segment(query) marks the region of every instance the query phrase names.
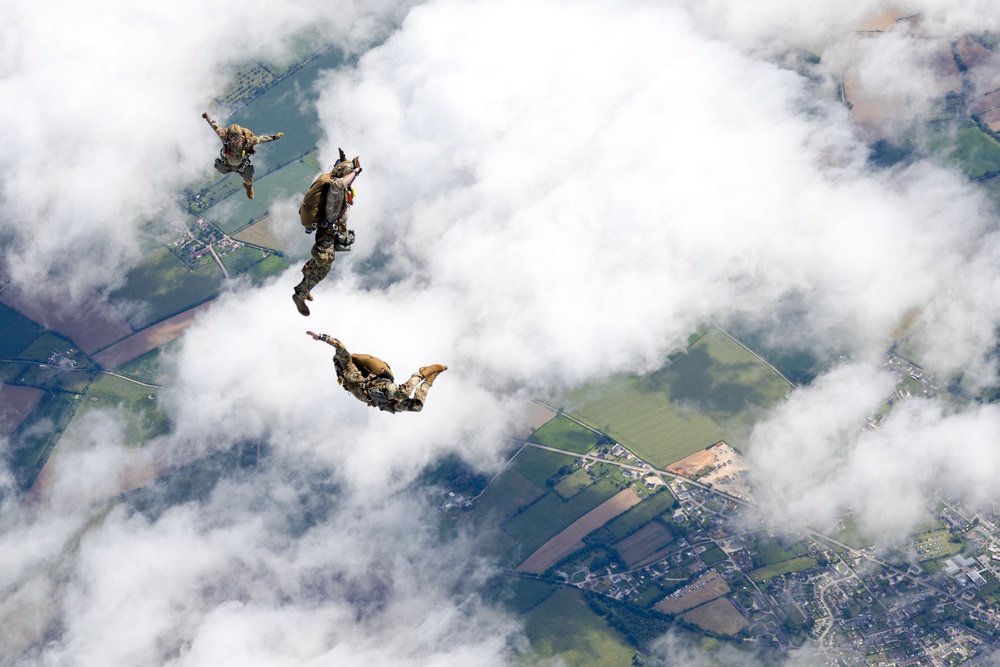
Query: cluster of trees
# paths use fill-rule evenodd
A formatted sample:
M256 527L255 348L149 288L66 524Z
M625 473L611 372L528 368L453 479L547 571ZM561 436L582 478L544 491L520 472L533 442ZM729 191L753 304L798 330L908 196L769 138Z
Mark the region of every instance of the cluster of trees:
M588 605L594 613L605 619L607 623L623 634L631 644L643 650L647 649L651 642L663 636L675 621L675 616L651 610L647 610L588 591L584 593Z

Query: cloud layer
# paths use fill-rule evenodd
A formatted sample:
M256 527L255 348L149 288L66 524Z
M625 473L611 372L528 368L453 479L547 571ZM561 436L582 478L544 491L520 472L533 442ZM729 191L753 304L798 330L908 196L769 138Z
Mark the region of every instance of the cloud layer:
M319 3L251 3L240 8L73 6L50 20L23 2L11 7L0 48L0 224L6 270L21 285L112 286L137 258L146 220L172 210L175 189L208 170L216 147L197 116L239 61L285 58L302 45L332 42L359 56L356 65L328 73L314 93L325 137L320 163L332 163L339 145L364 163L352 220L359 242L318 289L309 321L297 316L289 299L297 268L258 290L238 281L186 334L164 402L176 429L137 455L127 451L113 416L76 426L64 439L64 467L43 503L6 499L2 519L2 618L16 628L2 648L15 664L466 664L505 664L522 641L517 622L483 605L475 590L492 571L469 535L441 537L426 499L410 488L422 469L442 453L455 452L487 469L498 466L506 434L532 396L622 371L652 369L700 323L749 320L771 328L779 344L850 352L853 358L797 392L757 429L752 451L772 522L792 527L850 509L886 538L903 535L924 517L932 493L970 490L970 501L988 502L998 414L992 406L957 408L935 401L903 405L877 433L860 429L893 386L878 360L912 312L914 354L944 378L962 370L971 389L994 381L998 247L991 204L952 167L926 160L879 172L869 167L867 146L834 94L835 64L848 61L858 22L879 7L874 1L844 12L820 3L441 1L351 4L332 15ZM351 400L335 385L329 347L305 337L306 328L338 336L352 351L378 354L402 377L428 363L448 363L421 415L384 415ZM922 2L922 37L866 42L867 59L904 65L926 58L928 42L998 25L993 6ZM117 490L133 465L180 472L95 514L87 502ZM806 76L776 65L793 46L830 54ZM902 92L922 109L937 92L914 86ZM293 202L274 211L275 222L296 228ZM261 445L268 454L250 465L234 453ZM687 662L698 658L667 641L661 651ZM985 464L963 467L959 449Z

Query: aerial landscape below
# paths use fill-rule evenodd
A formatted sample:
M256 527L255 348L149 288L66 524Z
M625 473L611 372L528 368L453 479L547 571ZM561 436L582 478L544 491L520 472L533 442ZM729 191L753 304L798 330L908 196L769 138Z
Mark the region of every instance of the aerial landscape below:
M247 665L820 666L988 665L1000 660L1000 254L1000 9L983 0L841 7L756 3L391 0L330 7L316 0L212 8L186 0L171 6L83 7L60 0L53 15L16 0L0 30L5 153L0 168L0 665Z

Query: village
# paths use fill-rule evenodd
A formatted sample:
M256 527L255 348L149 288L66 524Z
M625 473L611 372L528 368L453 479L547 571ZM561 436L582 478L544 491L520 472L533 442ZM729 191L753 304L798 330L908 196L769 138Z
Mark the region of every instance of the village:
M707 636L752 642L790 654L805 650L817 653L826 664L846 667L870 665L958 665L993 651L1000 638L1000 507L985 511L966 508L958 498L939 498L935 525L903 545L877 546L860 536L851 516L845 516L832 533L767 525L757 510L749 463L739 451L722 441L658 471L618 442L575 455L575 469L596 472L595 465L616 465L619 476L644 494L668 493L673 505L626 536L600 537L611 522L583 538L577 551L538 571L542 578L610 598L648 615L676 623ZM931 396L945 389L942 382L892 351L884 356L883 365L897 376L897 388L885 405L913 396ZM449 493L441 510L473 510L477 497ZM864 428L879 429L880 419L871 419ZM526 443L526 447L560 451L548 446Z

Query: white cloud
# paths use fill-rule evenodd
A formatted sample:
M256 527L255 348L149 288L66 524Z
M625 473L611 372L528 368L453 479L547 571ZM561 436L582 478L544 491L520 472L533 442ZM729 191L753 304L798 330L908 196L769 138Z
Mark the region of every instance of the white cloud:
M439 0L418 6L386 41L368 51L409 5L349 6L334 16L317 5L250 3L234 11L219 7L72 10L52 21L23 2L12 8L0 40L0 141L9 149L0 160L6 264L17 282L40 284L51 270L71 285L105 285L136 259L142 217L170 209L169 193L209 168L216 149L198 116L233 64L248 57L281 59L297 39L333 39L362 54L356 66L329 73L318 96L326 165L339 145L365 165L352 218L359 242L315 291L310 319L296 315L290 297L299 266L259 290L238 283L189 330L174 360L176 383L161 395L176 430L147 447L159 464L222 466L233 443L262 443L270 452L255 473L231 469L208 497L177 505L179 478L157 487L147 516L131 498L73 539L84 519L65 508L92 498L88 477L106 465L120 473L128 459L110 423L91 424L35 525L21 514L5 523L0 550L21 554L6 586L17 593L0 614L20 618L31 648L22 664L243 664L251 656L267 664L503 664L517 624L482 605L473 592L490 568L467 555L476 551L465 536L439 543L427 508L406 490L424 466L444 451L456 451L482 467L496 466L504 435L532 395L621 371L651 369L698 324L747 316L774 326L785 343L851 351L856 359L797 392L756 431L755 457L761 480L773 490L772 517L792 525L853 509L866 526L887 536L901 535L924 516L930 491L972 489L974 501L989 501L988 464L971 471L956 461L959 447L992 464L993 409L946 410L938 402L903 405L878 433L860 431L864 420L891 390L891 379L875 365L905 314L916 311L915 350L942 375L964 370L973 385L995 379L987 357L994 345L997 244L987 203L959 174L930 162L874 173L847 111L821 86L765 60L789 45L813 45L835 54L874 3L851 13L819 3L645 3ZM329 347L305 337L306 328L338 336L351 350L382 356L402 379L424 364L447 363L421 414L388 415L366 408L336 387ZM937 40L972 28L965 10L978 8L994 26L996 9L971 3L953 14L927 2L925 30ZM895 39L892 62L920 62L927 43ZM792 331L777 316L789 301L805 305ZM292 206L284 203L275 222L298 230ZM924 86L913 86L903 96L922 109ZM59 570L31 570L30 562L58 562ZM57 588L54 612L38 607Z

